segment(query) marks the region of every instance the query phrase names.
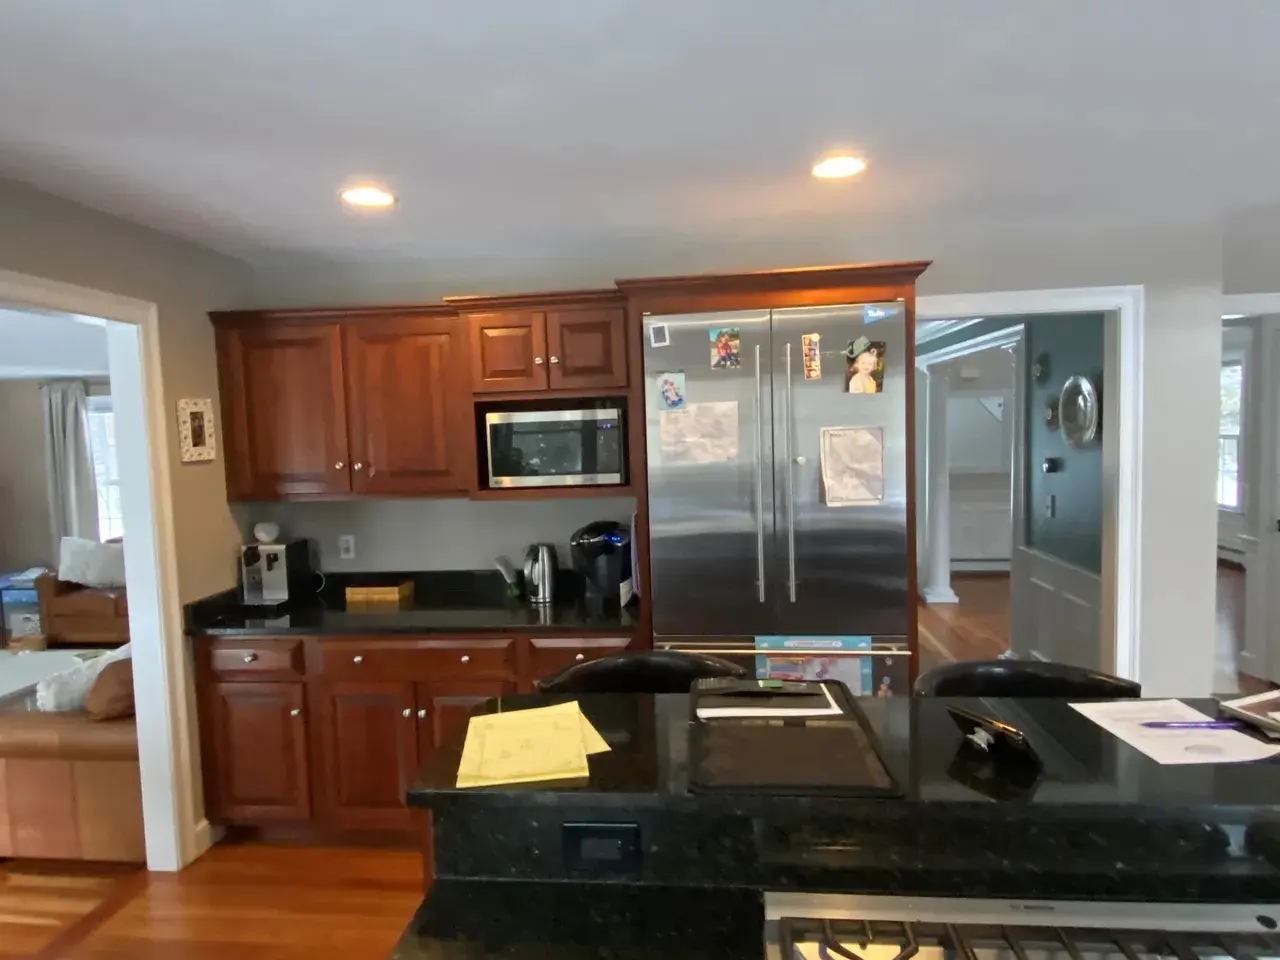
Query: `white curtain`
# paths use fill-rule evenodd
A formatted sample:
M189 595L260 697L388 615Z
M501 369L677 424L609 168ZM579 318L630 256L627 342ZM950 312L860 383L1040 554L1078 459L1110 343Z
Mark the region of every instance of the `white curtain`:
M97 491L89 442L86 390L81 381L59 381L45 384L42 388L45 414L48 491L54 538L54 556L58 556L62 537L69 536L98 541Z

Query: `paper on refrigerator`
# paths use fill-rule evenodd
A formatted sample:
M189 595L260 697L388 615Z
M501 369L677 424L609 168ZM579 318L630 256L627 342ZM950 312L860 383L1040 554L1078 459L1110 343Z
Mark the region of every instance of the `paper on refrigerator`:
M1280 746L1259 741L1238 731L1218 729L1166 729L1143 727L1146 722L1202 722L1214 719L1177 700L1126 700L1105 702L1073 703L1069 705L1112 734L1161 764L1235 763L1267 759L1280 753Z
M821 500L826 507L837 507L878 504L884 500L883 432L880 427L823 427L820 436L821 482Z
M735 400L704 403L688 403L681 409L663 410L659 415L659 437L662 462L668 464L684 464L735 461L739 455L739 427L738 404Z

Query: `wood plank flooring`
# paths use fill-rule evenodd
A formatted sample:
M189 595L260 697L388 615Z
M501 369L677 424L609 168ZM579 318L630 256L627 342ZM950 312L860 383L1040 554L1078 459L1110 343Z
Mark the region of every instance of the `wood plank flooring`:
M221 844L180 874L149 874L127 904L79 943L41 960L296 960L339 958L343 960L384 960L422 900L421 855L412 851L347 848L285 847L260 844Z
M110 907L115 892L131 878L142 875L139 867L120 867L39 861L0 861L0 960L14 960L41 956L46 949L53 948L67 935L72 935L86 921L92 921L104 905Z

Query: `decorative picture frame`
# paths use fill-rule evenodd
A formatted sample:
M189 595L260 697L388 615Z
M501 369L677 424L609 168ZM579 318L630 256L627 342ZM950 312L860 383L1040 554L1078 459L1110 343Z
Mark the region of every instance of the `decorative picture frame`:
M180 460L185 463L212 461L216 459L216 433L212 399L181 399L177 401Z

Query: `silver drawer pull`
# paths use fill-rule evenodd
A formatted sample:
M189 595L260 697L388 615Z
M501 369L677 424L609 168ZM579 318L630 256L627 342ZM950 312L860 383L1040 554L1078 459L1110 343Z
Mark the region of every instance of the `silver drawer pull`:
M541 357L534 357L534 365L541 365L544 363L544 359Z
M353 470L357 472L362 471L364 466L362 462L357 462L353 464Z
M468 663L471 659L469 655L462 655L460 659L462 663Z
M576 654L574 658L575 662L581 662L585 660L585 654L581 653Z
M425 720L427 716L427 709L421 709L417 711L417 716L419 720Z
M290 716L295 718L301 716L302 712L301 708L294 708L290 710Z
M552 364L556 364L560 363L560 359L556 356L551 356L549 362Z
M335 463L335 469L340 470L345 467L345 463L343 461L339 461Z
M357 655L353 657L353 663L358 664L362 663L364 659L362 655Z
M411 718L413 714L413 710L410 708L405 708L402 712L402 716L407 719Z
M258 654L255 652L248 652L243 657L243 662L248 663L252 663L258 659Z

